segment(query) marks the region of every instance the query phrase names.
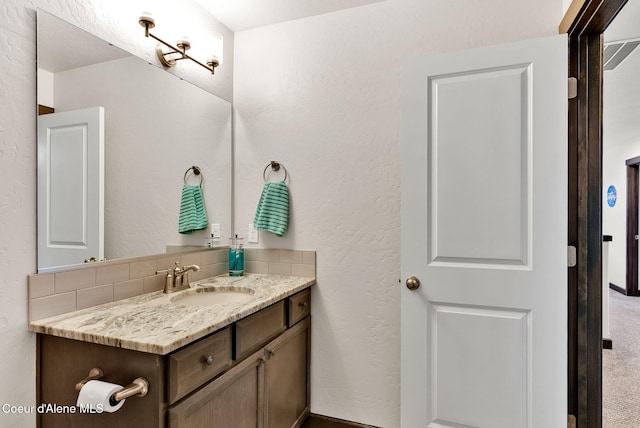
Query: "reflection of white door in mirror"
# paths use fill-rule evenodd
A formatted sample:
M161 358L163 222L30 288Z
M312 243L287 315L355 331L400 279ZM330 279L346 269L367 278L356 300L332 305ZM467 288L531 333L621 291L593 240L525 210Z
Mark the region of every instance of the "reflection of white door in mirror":
M38 176L38 273L47 272L49 268L80 263L93 257L99 260L103 258L104 250L104 110L101 106L85 109L38 116L38 170L47 172Z

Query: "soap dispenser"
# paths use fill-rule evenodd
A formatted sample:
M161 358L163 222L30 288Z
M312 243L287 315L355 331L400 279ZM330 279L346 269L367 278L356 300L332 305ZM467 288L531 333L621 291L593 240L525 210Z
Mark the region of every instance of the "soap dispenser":
M229 253L229 276L243 276L244 272L244 257L243 238L238 238L237 233L234 238L230 238Z

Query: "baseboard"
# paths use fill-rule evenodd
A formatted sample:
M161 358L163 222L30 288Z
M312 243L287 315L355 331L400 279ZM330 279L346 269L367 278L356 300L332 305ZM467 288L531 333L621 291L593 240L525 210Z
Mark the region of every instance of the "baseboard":
M626 288L623 288L615 284L611 283L609 283L609 288L620 293L624 295L627 295L627 291Z
M610 339L603 339L603 349L612 349L612 340Z
M311 412L310 417L317 419L324 420L329 422L340 423L340 424L352 427L363 428L380 428L370 425L362 424L354 422L339 419L312 413Z
M296 421L293 426L293 428L298 428L302 427L307 419L308 419L310 415L310 411L309 406L307 406L304 411Z

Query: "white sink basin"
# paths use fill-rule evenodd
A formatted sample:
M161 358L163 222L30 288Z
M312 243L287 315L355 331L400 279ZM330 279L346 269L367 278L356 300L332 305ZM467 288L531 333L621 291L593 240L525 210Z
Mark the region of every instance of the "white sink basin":
M249 288L239 287L204 287L187 291L171 299L172 303L182 305L188 305L205 306L246 303L253 300L255 291Z

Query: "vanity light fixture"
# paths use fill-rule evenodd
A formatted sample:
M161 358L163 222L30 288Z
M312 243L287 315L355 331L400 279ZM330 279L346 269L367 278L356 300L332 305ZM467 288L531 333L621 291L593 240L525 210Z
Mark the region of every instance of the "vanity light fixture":
M184 59L189 59L214 74L215 70L222 62L222 35L216 33L214 37L211 56L207 59L206 64L201 62L190 56L185 52L191 48L191 44L186 36L176 42L176 46L171 45L153 34L149 30L155 27L155 21L150 12L144 12L139 18L139 24L145 28L145 37L151 37L159 42L156 48L156 52L159 59L162 64L168 67L172 67L176 65L177 61Z

